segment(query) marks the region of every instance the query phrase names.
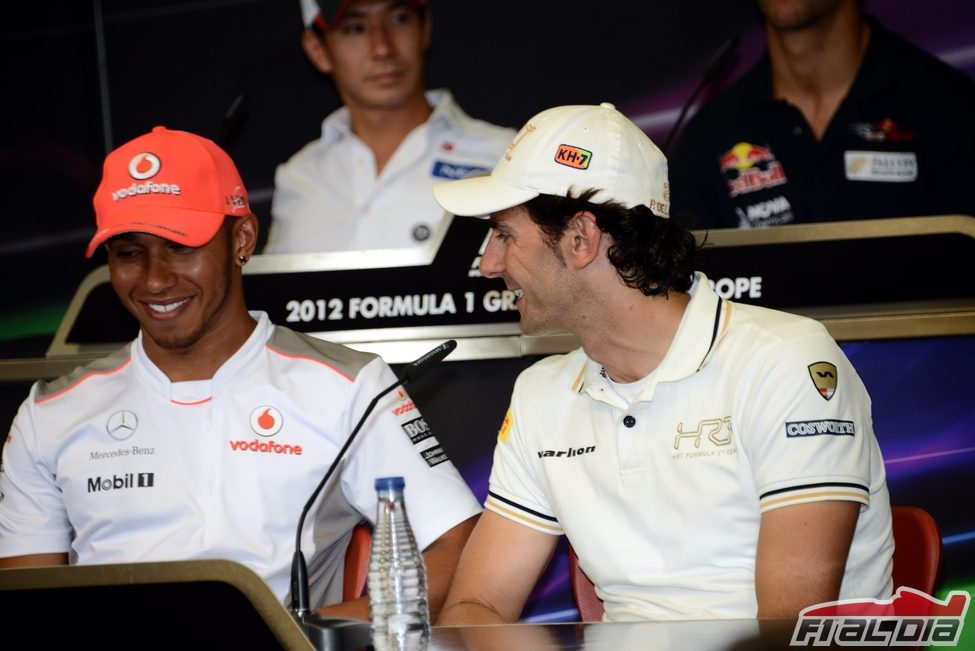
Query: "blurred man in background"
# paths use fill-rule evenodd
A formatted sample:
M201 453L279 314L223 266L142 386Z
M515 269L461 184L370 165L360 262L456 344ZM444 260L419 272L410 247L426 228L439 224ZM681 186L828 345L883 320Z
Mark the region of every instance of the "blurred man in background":
M276 171L270 232L265 254L412 247L428 241L444 218L429 189L435 181L460 178L472 172L489 170L515 132L469 117L456 104L448 90L425 91L424 64L431 37L431 8L422 0L301 0L305 27L301 42L314 68L331 77L344 106L324 119L321 138L308 144Z
M767 35L767 52L743 77L705 106L689 122L671 156L672 210L694 214L699 228L753 227L783 224L959 213L975 215L975 199L966 187L975 173L975 81L882 27L875 19L862 14L859 0L757 0Z

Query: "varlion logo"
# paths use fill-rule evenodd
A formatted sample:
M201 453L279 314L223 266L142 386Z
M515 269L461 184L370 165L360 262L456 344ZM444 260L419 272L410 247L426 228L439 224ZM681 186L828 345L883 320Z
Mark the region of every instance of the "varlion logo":
M809 365L808 370L811 378L816 388L822 397L827 401L831 399L836 391L838 379L836 366L828 362L821 361Z
M843 600L810 606L801 611L789 645L794 646L873 646L882 647L955 646L960 638L971 595L961 591L952 591L946 600L941 601L913 588L899 587L892 598L887 600Z
M131 159L128 166L128 173L133 179L140 180L145 180L153 177L161 170L161 161L156 155L146 152L138 154Z

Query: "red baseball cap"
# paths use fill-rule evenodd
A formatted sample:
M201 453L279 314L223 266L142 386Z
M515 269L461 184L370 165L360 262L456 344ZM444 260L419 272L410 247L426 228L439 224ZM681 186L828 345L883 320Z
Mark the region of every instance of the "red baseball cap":
M323 31L331 31L342 19L355 0L300 0L303 19L306 28L311 28L314 24ZM425 0L406 0L406 5L421 6L426 4Z
M231 157L212 141L188 132L157 126L148 134L135 138L107 155L103 168L103 177L93 200L96 217L97 231L86 249L86 257L91 257L98 246L115 235L130 232L148 233L191 247L203 246L214 237L226 216L244 216L250 212L246 190Z

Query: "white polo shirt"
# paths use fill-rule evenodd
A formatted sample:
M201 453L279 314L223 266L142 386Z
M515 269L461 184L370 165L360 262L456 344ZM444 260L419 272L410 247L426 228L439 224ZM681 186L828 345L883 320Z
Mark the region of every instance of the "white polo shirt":
M432 184L441 181L461 178L472 172L491 170L515 135L515 131L472 118L463 112L447 90L427 91L427 100L435 108L428 120L410 132L377 176L375 157L370 148L352 132L348 108L343 107L329 115L323 123L321 138L308 144L277 169L272 204L272 220L264 253L294 253L411 247L420 245L427 240L446 216L432 194Z
M0 488L0 556L68 552L72 564L224 558L244 563L262 576L282 602L288 597L297 523L303 507L370 402L396 379L382 359L272 325L264 313L254 313L259 323L246 343L208 381L172 382L146 357L140 338L114 354L50 383L36 382L19 411L4 449ZM379 402L306 519L301 545L309 566L312 606L341 601L344 554L353 526L364 517L372 521L376 513L375 477L404 475L408 513L421 549L453 526L481 511L478 503L405 392L399 388Z
M766 510L822 500L850 500L862 505L839 598L882 598L890 595L892 542L889 503L883 460L873 432L869 396L851 364L820 323L786 313L721 300L698 273L685 314L669 352L631 405L618 396L598 365L580 350L542 360L519 375L496 448L486 508L522 524L553 535L565 533L606 606L606 620L725 618L754 618L757 613L754 572L760 516Z

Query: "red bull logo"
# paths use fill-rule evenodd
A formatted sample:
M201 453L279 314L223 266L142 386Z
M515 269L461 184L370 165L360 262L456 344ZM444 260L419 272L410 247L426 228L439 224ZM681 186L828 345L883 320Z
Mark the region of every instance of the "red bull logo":
M739 142L720 157L720 167L726 176L729 189L729 195L733 197L738 195L784 184L787 180L782 166L769 147L743 142Z

